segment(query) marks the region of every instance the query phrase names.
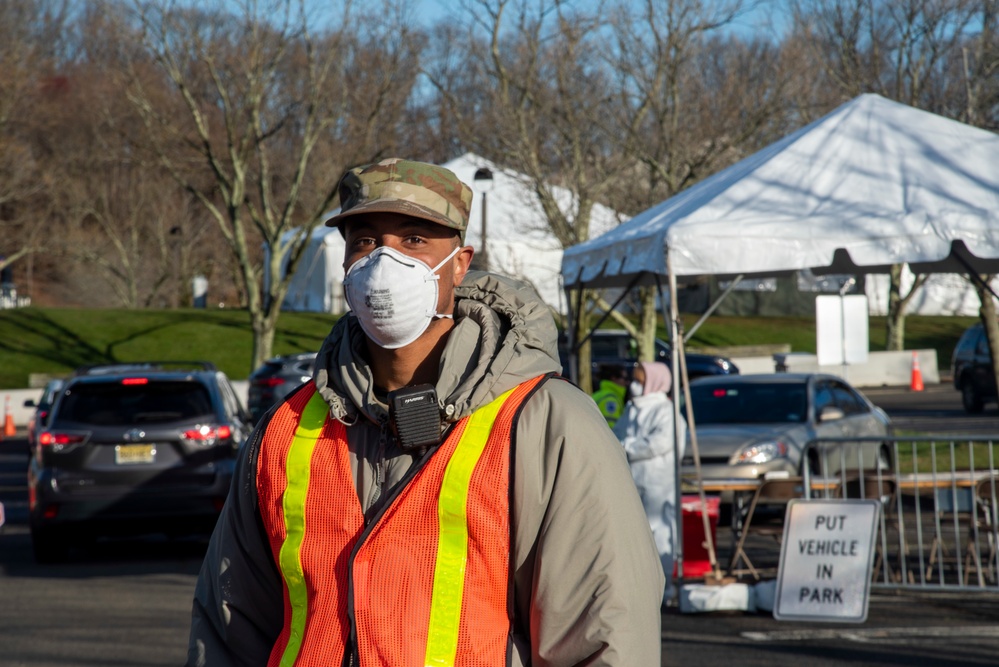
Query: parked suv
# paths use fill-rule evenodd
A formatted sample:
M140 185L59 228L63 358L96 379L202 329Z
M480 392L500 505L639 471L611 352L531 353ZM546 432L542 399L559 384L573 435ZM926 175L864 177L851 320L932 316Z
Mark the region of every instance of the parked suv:
M249 412L255 424L272 406L282 401L291 391L312 378L317 352L308 352L275 357L266 361L249 376L248 396L247 400Z
M104 535L164 533L170 535L211 533L231 483L236 453L249 431L249 419L227 377L208 362L150 362L83 367L65 381L37 438L37 444L28 469L29 521L36 561L49 562L65 559L74 543Z
M591 359L594 375L598 375L602 367L613 365L623 366L630 369L637 363L638 357L636 342L626 330L600 329L592 332ZM739 374L739 368L728 359L722 356L687 352L685 356L688 375L691 379L708 375L726 375ZM655 340L655 360L669 365L671 361L671 349L668 343L660 339ZM564 374L568 374L568 344L564 337L560 337L559 352Z
M951 366L954 385L957 390L961 391L963 408L969 413L981 413L986 402L995 401L997 397L996 385L986 333L982 323L976 323L967 329L960 338L953 352Z

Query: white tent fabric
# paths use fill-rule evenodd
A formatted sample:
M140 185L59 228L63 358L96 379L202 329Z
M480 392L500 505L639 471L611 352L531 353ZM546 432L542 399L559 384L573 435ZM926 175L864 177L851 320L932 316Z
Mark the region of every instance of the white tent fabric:
M909 263L915 273L968 272L960 256L979 273L999 273L999 135L868 94L848 102L821 119L639 215L614 230L566 250L561 267L565 286L609 287L627 285L636 275L645 273L644 284L667 275L667 254L674 276L713 275L775 275L807 268L817 273L883 273L893 263Z
M927 279L925 284L916 291L906 308L906 313L912 315L932 315L973 317L978 315L981 304L975 287L965 276L956 274L931 274ZM869 305L869 314L873 316L884 316L888 313L889 276L881 274L867 276L865 283L865 290ZM902 274L902 289L907 292L912 284L914 276L907 268ZM993 291L999 293L999 277L990 282Z
M564 295L559 282L559 272L563 251L561 244L550 229L540 203L525 175L501 167L473 153L467 153L441 165L452 171L474 191L466 242L478 250L482 248L482 199L486 193L486 248L490 270L529 282L549 306L564 314L566 310ZM614 210L598 204L591 213L591 235L602 234L618 226L622 219ZM563 211L570 212L574 195L567 189L556 187L552 189ZM475 174L481 167L492 171L492 181L474 181Z
M282 304L282 310L297 311L335 313L344 313L348 309L343 294L342 284L344 273L342 266L344 254L344 242L338 230L320 226L313 231L301 261L291 280L287 294Z

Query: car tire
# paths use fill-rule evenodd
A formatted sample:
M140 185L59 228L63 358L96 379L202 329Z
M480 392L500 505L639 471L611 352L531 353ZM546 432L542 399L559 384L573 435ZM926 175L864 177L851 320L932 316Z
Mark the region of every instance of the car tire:
M31 532L33 551L36 562L42 564L48 564L65 562L68 558L71 542L68 535L61 530L50 528L38 528L32 527Z
M982 412L984 408L984 400L980 393L976 391L973 383L969 381L965 381L961 387L962 403L965 411L970 414L977 414Z

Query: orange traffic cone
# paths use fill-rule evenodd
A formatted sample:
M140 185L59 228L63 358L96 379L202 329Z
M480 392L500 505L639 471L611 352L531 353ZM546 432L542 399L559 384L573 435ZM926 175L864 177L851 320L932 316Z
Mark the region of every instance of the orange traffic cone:
M917 351L913 351L912 356L911 376L910 389L913 391L924 391L924 386L923 380L919 364Z
M5 414L3 435L6 437L11 437L16 435L16 430L12 414L11 414L9 405L10 401L10 396L5 396Z

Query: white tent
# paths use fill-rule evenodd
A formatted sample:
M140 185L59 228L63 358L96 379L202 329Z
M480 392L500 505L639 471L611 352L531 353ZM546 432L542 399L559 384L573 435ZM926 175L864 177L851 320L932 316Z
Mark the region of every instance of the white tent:
M562 274L566 287L608 287L669 282L671 338L677 342L676 281L679 276L773 276L806 269L818 274L885 273L892 264L908 263L916 273L999 273L999 136L873 95L862 95L817 121L673 197L645 211L610 232L564 251ZM688 424L693 454L698 461L695 424ZM672 369L676 375L682 343L673 346Z
M559 281L562 247L548 227L542 208L525 175L502 168L478 155L467 154L443 164L474 190L466 241L480 251L482 247L482 210L483 192L486 196L488 269L532 283L546 304L562 313L566 313L565 302ZM284 300L283 309L290 310L343 313L347 308L342 291L344 243L338 230L321 226L314 231ZM591 234L600 234L617 226L622 220L613 210L598 204L591 214ZM571 193L563 188L554 188L555 196L567 212L573 201ZM478 169L488 169L492 175L491 181L474 180Z
M338 230L319 225L312 233L300 263L290 282L288 292L282 304L282 310L334 313L345 313L347 309L343 294L342 283L344 275L342 264L344 256L344 242Z
M489 270L527 281L532 284L546 303L561 313L566 313L565 301L559 282L559 274L563 251L561 244L550 229L538 199L525 175L501 167L473 153L467 153L442 165L452 171L474 191L466 242L479 251L482 247L482 212L483 192L486 197L486 246ZM595 205L591 215L591 235L598 235L617 227L622 219L616 212L602 205ZM570 212L574 195L567 189L556 187L552 189L563 211ZM474 179L479 169L488 169L492 175L492 181Z
M966 273L969 267L980 273L999 273L999 135L868 94L846 103L828 115L683 192L647 210L608 233L566 250L561 270L566 286L623 286L642 273L647 284L669 274L667 260L674 276L713 275L774 275L807 268L817 273L884 273L892 263L909 263L916 273Z

